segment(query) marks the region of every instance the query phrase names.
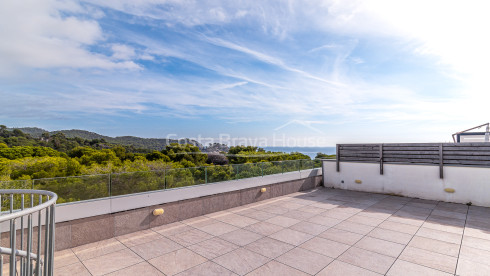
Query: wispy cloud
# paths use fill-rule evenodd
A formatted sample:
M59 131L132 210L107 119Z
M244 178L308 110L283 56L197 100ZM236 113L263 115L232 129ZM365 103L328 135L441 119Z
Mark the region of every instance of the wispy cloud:
M443 2L342 1L231 1L151 0L65 1L43 0L23 2L8 0L0 3L0 25L9 27L0 29L0 97L0 119L14 121L29 118L62 118L82 114L94 118L101 114L113 119L126 116L195 119L205 117L222 124L241 122L257 122L257 131L270 131L265 121L274 121L276 126L291 121L331 135L331 128L344 131L342 123L356 129L371 124L379 128L401 129L400 125L415 122L414 128L426 129L427 124L443 124L449 127L471 123L474 117L485 117L486 92L490 86L486 78L486 65L490 63L489 40L482 36L489 20L484 14L485 8L472 2L462 7L458 4Z

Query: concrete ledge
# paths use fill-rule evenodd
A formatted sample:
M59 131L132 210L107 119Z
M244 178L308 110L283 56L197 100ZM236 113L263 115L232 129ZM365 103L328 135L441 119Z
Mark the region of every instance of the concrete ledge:
M84 201L56 205L56 222L68 221L95 216L146 207L154 205L179 201L234 191L242 190L248 188L271 185L275 183L290 181L322 175L322 168L290 172L282 174L267 175L262 177L258 177L227 181L190 186L172 189L148 192Z
M210 213L224 210L259 201L292 193L300 191L312 189L322 184L321 170L301 171L303 178L283 181L276 175L262 177L262 181L252 182L241 189L237 186L219 190L220 186L226 186L226 182L204 185L182 189L174 189L184 191L188 194L187 198L177 197L173 200L169 197L160 197L161 202L156 204L156 198L148 201L149 195L137 195L124 197L127 199L138 200L151 204L140 208L127 209L120 212L115 212L78 219L67 220L56 223L56 250L61 250L126 234L156 226L167 224ZM152 211L157 208L162 208L166 211L163 216L153 216ZM57 222L58 220L58 208L69 206L75 207L88 206L83 204L70 204L57 207ZM207 189L206 194L196 197L197 190ZM118 200L113 210L119 210L123 202ZM260 191L261 187L267 187L265 194ZM274 178L277 180L272 183L267 183Z

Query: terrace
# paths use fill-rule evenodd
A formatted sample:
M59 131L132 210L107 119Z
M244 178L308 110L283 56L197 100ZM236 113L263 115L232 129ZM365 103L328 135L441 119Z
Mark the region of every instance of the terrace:
M100 183L89 177L89 183L105 196L92 198L57 205L54 271L56 275L213 275L490 275L490 185L490 143L473 144L395 144L337 145L337 160L309 161L245 164L238 167L196 168L158 172L103 176ZM57 192L63 199L73 199L69 192L79 190L66 187L84 187L83 178L39 180L50 187L63 187ZM226 177L209 179L213 172L229 172ZM8 245L8 235L2 234L3 246Z
M144 230L56 252L55 257L55 275L274 275L484 275L490 272L490 210L486 208L419 199L320 187L315 189L269 199L242 206Z

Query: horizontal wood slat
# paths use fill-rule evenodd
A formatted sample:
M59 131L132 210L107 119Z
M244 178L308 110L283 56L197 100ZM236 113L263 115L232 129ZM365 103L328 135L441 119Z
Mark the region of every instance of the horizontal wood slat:
M432 164L441 166L441 179L443 175L442 165L446 165L457 166L457 165L490 167L490 143L392 143L388 144L337 144L337 161L364 162L375 162L380 164L380 174L383 170L383 163L406 164Z

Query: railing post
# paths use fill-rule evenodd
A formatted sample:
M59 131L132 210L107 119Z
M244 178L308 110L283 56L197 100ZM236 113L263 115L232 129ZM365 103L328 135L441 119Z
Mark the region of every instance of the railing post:
M15 219L10 220L10 246L12 250L11 252L10 261L10 276L15 276L16 274L16 254L15 256L16 250L15 251L16 245L16 234ZM14 199L13 194L10 194L10 213L13 213L14 205Z
M49 258L49 263L48 274L45 276L52 276L54 271L54 260L55 240L55 204L57 203L55 203L49 207L47 207L51 209L50 216L51 221L50 225L50 229Z
M205 184L207 184L208 180L207 167L203 168L205 169Z
M380 170L380 174L382 175L384 174L383 165L383 144L380 144L379 147L380 147L379 154Z
M48 230L50 215L49 208L45 208L45 237L44 254L45 258L44 262L43 275L48 275L48 265L46 261L48 255L49 233L49 228ZM49 201L50 197L48 195L46 198L46 201Z
M336 146L336 171L339 172L340 172L340 146L338 143Z
M442 142L439 146L439 167L440 179L443 179L444 178L443 173L443 146Z
M20 241L20 249L22 252L24 243L23 241L24 239L24 217L20 217L21 222L20 223L21 226L20 231L21 229L20 236L21 236ZM24 275L24 259L22 258L21 257L19 261L20 263L20 275ZM25 199L24 194L21 194L21 210L24 210Z
M113 196L112 195L112 173L109 173L109 180L108 178L109 184L109 197Z

